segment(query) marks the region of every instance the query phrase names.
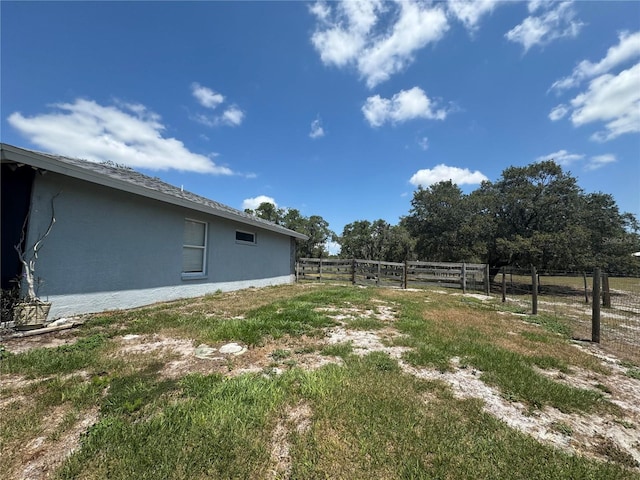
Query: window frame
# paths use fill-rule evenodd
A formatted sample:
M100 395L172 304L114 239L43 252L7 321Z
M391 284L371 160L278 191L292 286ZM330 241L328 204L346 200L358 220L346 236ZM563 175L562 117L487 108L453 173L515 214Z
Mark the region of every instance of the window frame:
M243 230L236 229L235 232L235 242L238 244L244 245L253 246L257 245L257 235L255 232L251 232ZM239 232L241 234L250 235L253 237L253 241L243 240L238 238L238 237Z
M183 257L182 270L181 275L183 279L197 279L206 278L207 274L208 232L208 222L192 218L186 217L183 223L183 236L184 234L184 228L186 228L186 223L190 222L204 225L204 236L203 245L193 245L185 244L183 239L182 247ZM184 270L184 253L185 249L197 249L202 251L202 271L186 272Z

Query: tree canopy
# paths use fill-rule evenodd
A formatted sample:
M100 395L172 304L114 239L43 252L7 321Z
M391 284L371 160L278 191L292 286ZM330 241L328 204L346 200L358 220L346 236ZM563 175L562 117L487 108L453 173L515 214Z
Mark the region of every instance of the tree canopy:
M553 161L544 161L521 167L508 167L495 183L486 181L476 190L466 196L452 181L442 182L414 191L410 213L400 221L416 241L416 252L421 259L443 261L479 261L489 264L494 271L504 265L522 267L534 266L548 270L578 270L600 266L612 271L627 271L637 267L637 261L630 255L640 249L637 221L633 215L620 212L612 197L602 193L585 194L577 184L577 180Z
M359 220L346 225L342 234L338 239L341 246L340 257L345 258L354 258L366 260L378 260L394 262L402 262L413 258L414 253L414 243L406 229L401 225L393 226L380 218L372 223L367 220Z
M278 208L270 202L263 202L255 210L245 209L245 213L247 213L272 222L294 231L307 235L309 237L307 241L298 240L297 243L296 259L301 258L318 258L328 256L327 243L335 237L335 233L329 229L329 223L318 215L313 215L309 217L304 216L296 209L286 209Z

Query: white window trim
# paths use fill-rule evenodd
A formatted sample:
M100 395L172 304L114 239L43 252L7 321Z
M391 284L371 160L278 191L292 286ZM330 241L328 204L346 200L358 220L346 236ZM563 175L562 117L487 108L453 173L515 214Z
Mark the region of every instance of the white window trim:
M203 257L202 272L181 272L182 279L188 280L189 279L198 279L207 278L207 269L208 233L208 222L187 217L183 220L186 221L203 224L205 228L204 237L204 246L196 245L187 245L183 243L182 248L184 251L184 248L197 248L203 250Z
M257 234L254 232L252 232L241 230L236 229L235 232L236 238L235 240L237 244L254 246L257 245ZM251 242L237 239L237 233L242 233L250 235L252 235L254 240Z

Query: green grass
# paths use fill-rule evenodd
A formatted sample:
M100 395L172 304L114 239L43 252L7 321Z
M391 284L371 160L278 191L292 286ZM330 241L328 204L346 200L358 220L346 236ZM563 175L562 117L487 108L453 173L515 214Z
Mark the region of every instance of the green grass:
M339 343L326 346L320 351L321 355L328 356L333 356L340 357L345 359L353 353L353 347L351 342L344 343Z
M412 303L405 303L401 319L396 323L399 330L408 335L406 339L397 340L396 344L410 346L414 349L405 355L406 360L416 366L434 367L442 371L451 370L451 359L455 357L483 372L481 378L486 382L499 388L505 397L527 403L533 407L538 408L549 405L566 412L579 411L597 411L608 406L599 392L571 387L554 381L535 371L534 367L567 371L567 365L561 361L548 356L536 355L524 355L495 345L492 337L475 326L463 325L457 328L450 325L443 326L434 318L424 318L423 311ZM560 324L542 317L539 322L550 331L556 331Z
M358 317L348 321L347 324L349 328L356 330L361 330L365 331L370 330L377 330L381 329L385 327L385 323L379 319L368 317Z
M633 478L618 466L568 455L538 442L509 428L481 410L481 402L474 400L455 400L437 383L423 381L401 374L397 363L381 352L362 357L351 357L344 367L330 366L311 372L293 370L281 376L267 378L251 375L228 379L219 376L188 375L180 383L176 401L171 404L152 406L144 417L135 420L119 411L106 413L84 438L81 450L68 459L59 473L59 478L87 478L138 479L235 478L269 478L271 431L285 409L302 401L310 405L312 413L310 429L290 435L291 478L454 478L458 479L495 478Z
M82 338L72 344L59 346L55 348L37 348L19 355L4 353L1 361L2 373L21 373L31 377L58 374L70 373L80 369L88 368L96 365L100 352L105 345L107 340L105 336L100 334L97 334Z
M87 411L99 411L98 421L81 437L79 448L53 472L57 479L124 479L285 478L285 473L274 476L273 447L278 429L285 425L289 462L289 478L303 479L424 478L463 479L528 478L639 479L628 456L605 441L598 447L609 463L566 453L516 431L484 411L481 399L457 400L448 386L440 382L422 380L403 372L396 360L381 351L358 357L351 342L323 345L324 328L337 324L321 308L371 309L372 301L392 302L399 315L393 325L405 336L395 338L394 343L412 348L403 359L418 367L451 370L454 356L466 367L479 371L481 380L496 387L506 398L523 402L533 411L548 405L576 414L617 412L601 391L573 388L540 374L539 368L571 374L571 367L590 368L586 355L569 345L566 336L556 334L562 319L542 317L539 328L519 321L511 323L484 304L449 295L325 286L312 289L268 289L231 295L217 293L192 302L182 301L149 308L99 316L74 331L79 339L74 344L13 354L0 350L0 370L3 375L22 375L34 379L17 390L0 385L0 442L5 466L0 461L0 477L8 479L24 445L45 432L49 442L64 437ZM192 373L176 378L162 377L162 367L173 358L161 353L136 358L114 356L117 335L159 333L200 342L235 341L263 348L268 361L289 365L282 374L227 376L224 369L212 374ZM300 355L338 356L344 361L308 371L295 366ZM364 317L351 320L345 328L372 330L386 325L376 319ZM304 428L288 413L302 405L309 411ZM572 435L571 426L558 421L552 428L565 435ZM60 422L48 430L49 415L52 410L60 411ZM303 336L316 344L296 346L294 338ZM6 402L21 395L26 401Z

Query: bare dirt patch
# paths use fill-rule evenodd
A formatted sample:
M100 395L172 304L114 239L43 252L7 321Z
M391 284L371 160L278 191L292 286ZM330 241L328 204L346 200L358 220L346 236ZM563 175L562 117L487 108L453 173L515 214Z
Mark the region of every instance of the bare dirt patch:
M298 405L292 406L288 406L282 418L280 418L273 431L271 439L271 462L273 466L270 472L269 478L278 479L288 479L291 475L290 440L291 433L302 434L310 428L312 412L311 407L306 403L299 403Z
M71 411L69 406L60 406L47 413L47 421L43 429L39 432L37 437L18 447L15 452L15 456L19 461L10 473L9 478L19 478L23 480L38 480L50 477L52 472L63 463L66 458L78 448L81 435L98 421L99 411L97 407L83 412L76 413L74 423L69 426L63 425Z
M475 369L460 367L459 359L453 358L451 364L454 370L450 372L443 372L430 369L417 369L401 361L400 364L404 371L420 378L442 381L450 386L457 398L478 398L484 401L484 410L501 420L511 427L528 434L540 441L572 452L606 460L611 460L603 452L602 445L603 441L614 446L620 452L634 460L629 463L638 462L635 466L640 467L640 444L638 433L640 426L640 409L628 401L637 401L640 382L618 375L608 376L608 384L614 386L608 399L622 408L624 412L624 420L612 415L567 414L548 406L534 412L520 402L512 402L503 398L498 390L485 384L480 379L482 372ZM593 374L585 371L576 371L575 376L563 374L561 381L578 388L595 388ZM555 373L545 372L551 376Z
M2 344L8 352L16 354L22 353L37 348L53 348L64 345L74 344L77 340L73 329L59 331L25 337L9 337L2 339Z

